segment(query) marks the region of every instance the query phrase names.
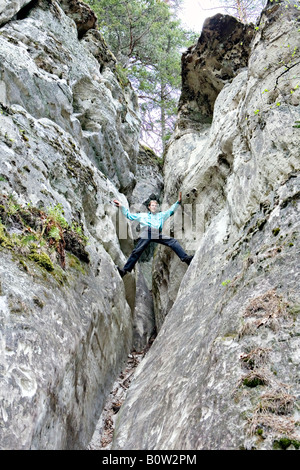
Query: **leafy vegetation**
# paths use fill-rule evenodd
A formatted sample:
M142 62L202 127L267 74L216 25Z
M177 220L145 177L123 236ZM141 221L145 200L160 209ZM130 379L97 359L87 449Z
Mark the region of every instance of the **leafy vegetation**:
M35 262L48 271L54 271L54 262L57 260L62 269L66 269L65 253L66 249L82 261L88 262L89 258L85 248L88 239L84 236L82 227L74 222L70 227L63 214L63 207L59 204L49 208L44 211L36 208L29 204L25 207L20 206L15 200L13 196L0 195L0 247L9 249L18 254L22 255Z
M184 29L177 17L177 8L182 1L142 0L85 0L97 14L98 20L98 26L107 43L119 62L118 73L122 78L122 82L126 83L125 76L131 82L139 97L142 116L142 139L147 145L151 145L157 153L162 153L173 130L181 84L181 53L197 40L198 36L194 33ZM151 135L151 143L148 141Z
M182 0L84 0L95 12L98 18L98 26L108 45L118 60L117 71L124 85L130 81L138 95L142 117L142 125L141 138L144 143L154 149L161 157L164 153L166 144L173 132L177 111L177 107L181 86L181 53L197 41L198 35L182 27L178 14ZM214 14L214 8L220 8L226 13L236 17L244 23L257 22L262 10L266 6L267 0L219 0L212 9L203 3L203 10ZM297 45L286 45L290 49L290 53L282 65L284 68L282 74L291 69L296 59ZM299 9L299 2L271 0L274 4L281 3L283 8L295 7ZM290 90L291 95L297 91L300 85L296 83ZM261 113L258 108L253 111L255 116L260 119ZM282 100L277 100L274 105L278 107L282 105ZM299 122L295 122L294 127L299 129ZM256 24L255 30L259 31L261 27ZM280 85L276 82L275 91ZM265 88L263 93L270 92Z

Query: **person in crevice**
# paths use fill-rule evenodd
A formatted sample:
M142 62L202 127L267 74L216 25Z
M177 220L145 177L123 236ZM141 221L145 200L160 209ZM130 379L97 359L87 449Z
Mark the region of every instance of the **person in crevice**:
M130 220L139 222L142 230L136 246L132 252L123 268L118 268L119 274L123 277L129 272L131 272L139 258L150 243L153 242L165 245L171 248L177 255L180 259L188 265L192 262L193 256L189 256L184 250L176 239L162 234L162 229L165 222L170 216L172 216L181 203L182 199L181 193L179 193L179 198L167 211L161 212L157 212L158 208L158 204L156 200L150 200L148 207L148 213L137 213L133 214L116 199L113 201L121 210L124 216Z

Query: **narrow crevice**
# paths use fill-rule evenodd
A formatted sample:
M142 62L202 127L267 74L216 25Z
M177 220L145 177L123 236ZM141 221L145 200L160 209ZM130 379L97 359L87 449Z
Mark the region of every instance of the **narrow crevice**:
M31 10L37 6L39 1L40 0L31 0L28 4L21 8L17 14L15 15L13 19L20 20L27 18Z
M155 338L155 333L150 339L146 347L141 351L137 351L133 350L128 356L128 359L126 364L119 376L114 383L111 391L107 398L101 415L96 426L93 436L87 447L87 450L110 450L112 445L114 431L116 418L119 411L126 398L127 393L129 389L138 365L140 364L151 347Z

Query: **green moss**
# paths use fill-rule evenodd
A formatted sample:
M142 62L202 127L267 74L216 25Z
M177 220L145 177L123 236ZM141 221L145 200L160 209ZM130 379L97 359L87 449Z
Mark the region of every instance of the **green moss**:
M11 243L7 237L3 236L0 233L0 245L5 248L10 248L8 249L12 248L12 244Z
M291 314L295 321L297 318L297 317L300 313L300 306L299 304L295 304L293 305L288 307L288 312Z
M138 154L137 163L142 165L149 164L147 165L157 166L161 169L162 169L163 163L163 159L157 156L154 151L150 148L146 146L141 144L140 148L141 152Z
M21 267L25 272L29 272L29 271L28 267L23 259L22 258L19 262L19 263Z
M275 227L272 231L273 235L276 236L277 236L280 231L280 229L278 226L276 229Z
M0 244L2 247L11 249L13 245L12 244L8 235L7 234L6 230L3 224L0 223Z
M117 63L116 65L115 74L122 88L124 88L128 86L130 82L129 81L127 75L127 69L126 69L119 64Z
M284 437L277 440L274 440L273 445L273 449L276 450L285 450L292 445L298 450L300 447L300 441L292 439L285 437Z
M85 251L85 246L88 240L84 235L82 227L73 223L71 228L63 215L63 207L59 204L53 207L48 208L47 212L35 208L28 204L26 209L19 206L12 197L8 197L0 194L0 248L9 249L16 255L19 261L19 257L30 259L55 276L55 272L56 266L54 266L49 256L51 252L55 251L59 259L59 263L62 269L65 269L65 250L67 250L75 255L85 262L89 262L88 254ZM84 274L85 273L79 260L75 261L75 257L71 262L71 266ZM16 226L21 230L17 233L9 234L9 227ZM24 270L28 271L27 265L20 263ZM64 282L59 273L58 275L59 282ZM66 244L60 244L62 238Z
M31 260L35 262L40 266L47 270L49 272L54 270L54 266L49 257L46 253L41 253L33 252L27 257Z
M51 271L51 274L56 281L62 286L63 285L68 285L68 281L69 279L64 270L58 266L55 266L53 271Z
M300 306L299 304L295 304L291 309L290 312L293 314L299 314L300 312Z
M83 274L85 274L85 271L79 259L75 256L69 253L67 254L68 260L68 266Z
M88 167L81 165L76 157L72 155L67 155L66 162L67 169L68 173L72 175L72 177L78 178L81 181L86 183L92 187L95 191L98 189L94 180L94 174L92 170Z
M265 385L265 381L258 377L248 377L250 378L245 378L243 381L243 385L247 386L248 387L253 388L259 385Z

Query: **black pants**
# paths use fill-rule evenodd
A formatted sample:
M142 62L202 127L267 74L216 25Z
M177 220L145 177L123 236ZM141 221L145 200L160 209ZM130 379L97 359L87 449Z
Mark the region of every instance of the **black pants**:
M176 253L179 258L183 261L189 256L183 249L177 240L171 237L169 237L157 231L150 230L143 232L138 240L137 244L127 261L123 269L126 271L130 272L133 268L145 249L146 249L151 242L162 244L169 247Z

